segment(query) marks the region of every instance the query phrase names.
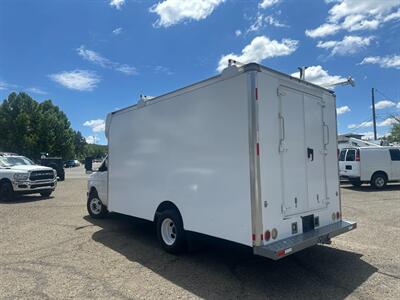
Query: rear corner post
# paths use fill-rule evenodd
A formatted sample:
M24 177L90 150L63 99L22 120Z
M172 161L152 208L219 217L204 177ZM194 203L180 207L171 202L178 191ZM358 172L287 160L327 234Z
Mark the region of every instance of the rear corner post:
M250 178L250 188L251 210L252 234L252 239L253 247L262 245L263 236L262 215L261 195L260 176L260 149L258 131L258 108L259 96L257 82L257 75L260 69L253 66L247 71L248 105L249 135L249 156Z

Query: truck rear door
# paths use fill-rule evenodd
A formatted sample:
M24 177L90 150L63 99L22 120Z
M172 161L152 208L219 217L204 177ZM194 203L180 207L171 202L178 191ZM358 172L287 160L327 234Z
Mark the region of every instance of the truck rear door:
M327 182L325 158L327 152L325 146L329 141L329 130L324 122L324 102L319 97L286 87L281 86L278 91L280 104L279 112L280 128L280 143L279 148L282 171L282 192L283 212L286 217L303 213L303 212L316 210L326 206L325 202L327 197Z

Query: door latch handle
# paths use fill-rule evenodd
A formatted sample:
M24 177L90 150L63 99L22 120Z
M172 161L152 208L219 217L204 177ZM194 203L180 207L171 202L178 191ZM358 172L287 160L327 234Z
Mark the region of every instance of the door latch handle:
M307 148L307 155L309 160L311 157L311 161L315 160L314 159L314 149L310 148Z

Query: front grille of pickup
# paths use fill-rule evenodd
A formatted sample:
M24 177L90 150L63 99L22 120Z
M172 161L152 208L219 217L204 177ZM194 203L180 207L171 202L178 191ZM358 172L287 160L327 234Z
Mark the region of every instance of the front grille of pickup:
M54 174L52 170L47 170L43 171L32 171L30 175L30 180L33 181L41 180L52 179L54 178Z

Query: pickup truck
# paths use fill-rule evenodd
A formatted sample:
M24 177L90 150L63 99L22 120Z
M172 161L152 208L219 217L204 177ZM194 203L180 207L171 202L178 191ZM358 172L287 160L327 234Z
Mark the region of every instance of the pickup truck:
M49 197L56 187L57 181L56 173L52 168L36 165L28 158L20 155L8 153L0 153L0 200L5 201L14 199L16 195L23 194L33 194L38 193L44 197Z

